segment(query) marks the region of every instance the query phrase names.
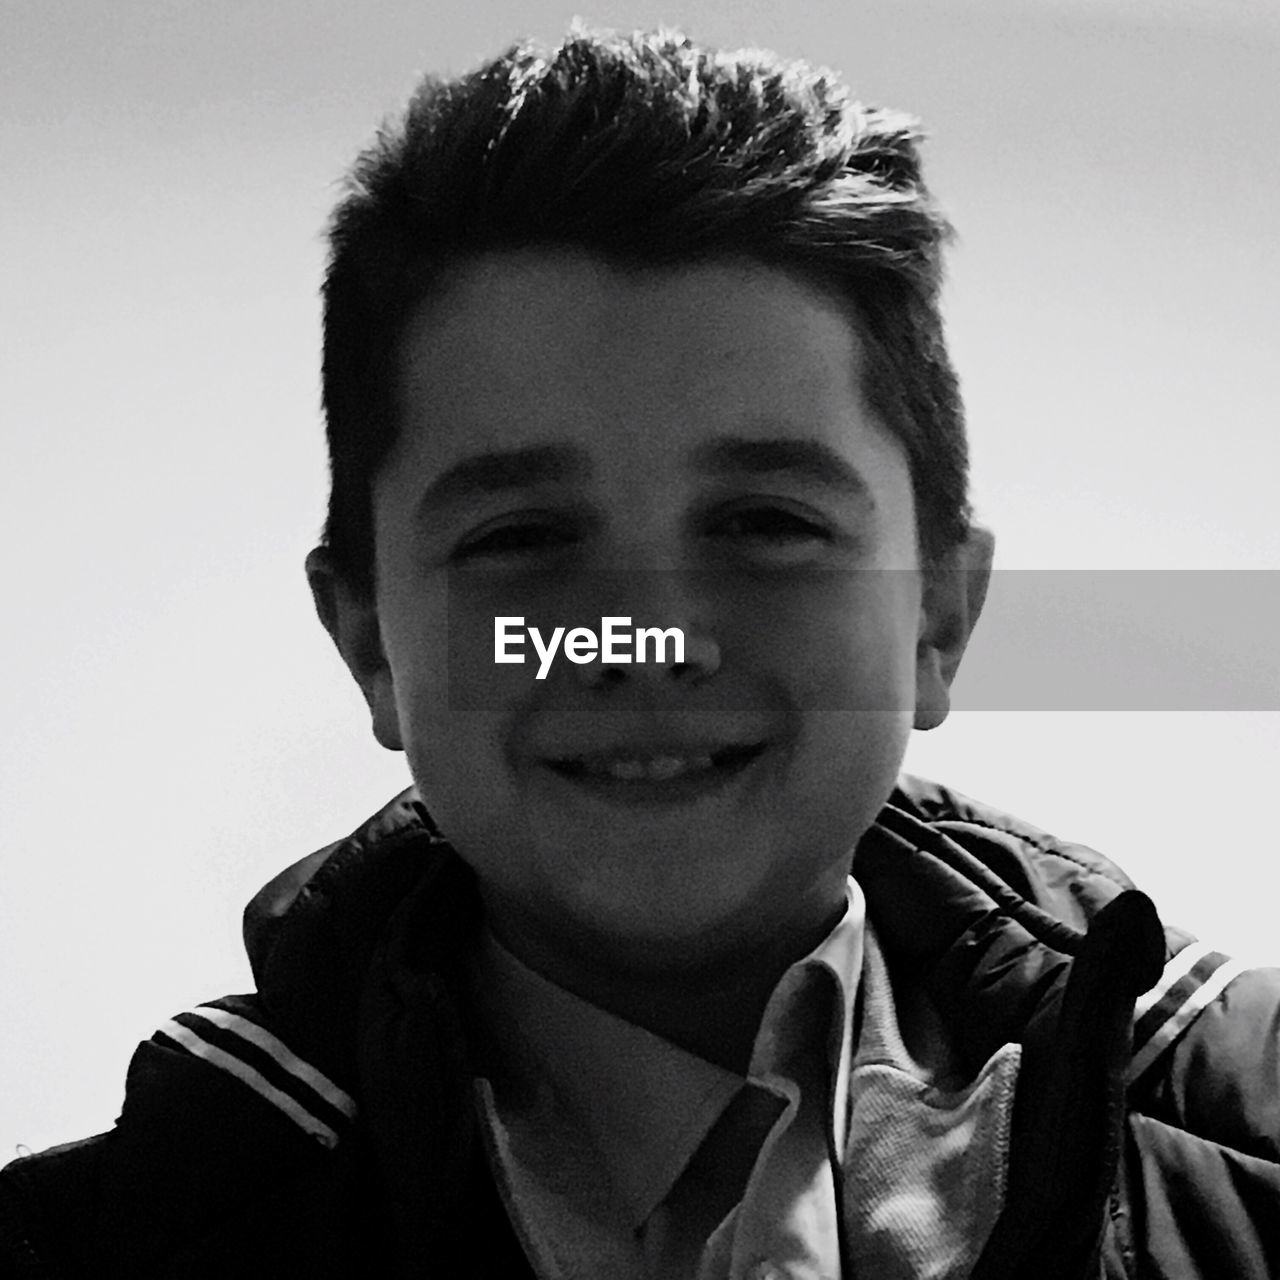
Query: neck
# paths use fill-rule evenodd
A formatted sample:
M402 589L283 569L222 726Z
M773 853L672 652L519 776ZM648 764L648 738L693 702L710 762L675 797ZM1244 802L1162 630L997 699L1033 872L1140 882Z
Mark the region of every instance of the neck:
M558 941L547 946L546 935L489 913L488 922L501 943L525 965L574 994L709 1061L745 1077L766 1005L788 967L811 952L831 931L844 908L843 900L816 920L756 932L753 942L688 964L659 967L637 964L594 942L590 947L568 948ZM760 932L768 934L764 945L758 941Z

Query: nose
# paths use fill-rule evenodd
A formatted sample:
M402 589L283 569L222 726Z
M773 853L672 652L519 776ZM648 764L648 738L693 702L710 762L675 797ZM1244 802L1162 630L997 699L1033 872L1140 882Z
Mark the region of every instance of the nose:
M644 661L636 660L640 646L638 641L629 647L630 662L606 661L602 656L575 668L578 680L590 688L604 688L642 681L668 684L672 682L694 686L704 683L718 671L721 663L720 646L714 637L704 632L681 627L684 638L682 656L669 638L656 650L651 642L644 647Z
M629 657L630 661L610 661L603 644L595 660L576 668L577 678L591 688L602 688L636 682L700 685L715 675L721 667L721 647L710 617L713 611L707 582L698 583L697 575L679 567L645 568L618 575L608 575L608 581L598 580L606 598L600 601L613 616L632 618L626 629L631 641L614 656ZM672 629L679 630L683 639L682 650L673 642Z

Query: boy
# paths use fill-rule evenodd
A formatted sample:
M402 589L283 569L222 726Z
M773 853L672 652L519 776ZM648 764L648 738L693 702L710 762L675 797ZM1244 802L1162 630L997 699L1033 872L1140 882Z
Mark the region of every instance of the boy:
M225 1276L1032 1277L1280 1274L1280 1143L1275 1034L1280 985L1169 929L1113 863L931 784L897 777L910 728L935 727L984 596L993 543L969 518L962 414L936 311L945 225L923 189L912 122L855 104L828 76L757 53L722 57L667 33L619 40L576 31L552 54L522 46L460 81L424 84L401 123L361 157L332 227L323 377L333 484L325 538L306 564L319 614L366 698L378 742L406 753L415 785L355 833L284 871L249 904L244 930L259 990L180 1013L137 1050L116 1129L12 1164L0 1177L0 1257L13 1275ZM611 628L634 623L657 643L612 646Z

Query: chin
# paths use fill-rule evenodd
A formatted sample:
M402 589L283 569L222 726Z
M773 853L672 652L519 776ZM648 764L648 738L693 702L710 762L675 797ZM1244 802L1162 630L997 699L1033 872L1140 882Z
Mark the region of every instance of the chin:
M602 944L669 946L685 949L690 945L704 947L722 932L737 932L740 921L756 929L770 906L795 895L781 893L764 865L743 855L743 846L719 849L709 857L705 844L697 851L667 848L662 859L655 859L652 850L618 850L602 865L597 856L576 880L566 905L583 931L589 932Z

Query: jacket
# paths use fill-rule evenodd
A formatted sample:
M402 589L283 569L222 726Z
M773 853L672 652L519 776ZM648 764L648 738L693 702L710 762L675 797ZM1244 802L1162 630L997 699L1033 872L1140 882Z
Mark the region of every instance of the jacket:
M532 1276L489 1173L473 1099L463 965L481 916L475 880L410 788L349 836L286 868L245 909L244 934L258 990L175 1015L133 1055L121 1114L111 1131L19 1159L0 1171L0 1277L130 1276L142 1280L242 1276ZM852 859L896 987L915 987L939 1010L952 1050L975 1071L1004 1043L1023 1046L1012 1117L1006 1202L971 1280L1280 1278L1280 969L1247 970L1178 929L1162 928L1151 903L1110 860L935 784L904 776ZM854 1241L845 1277L859 1274Z

